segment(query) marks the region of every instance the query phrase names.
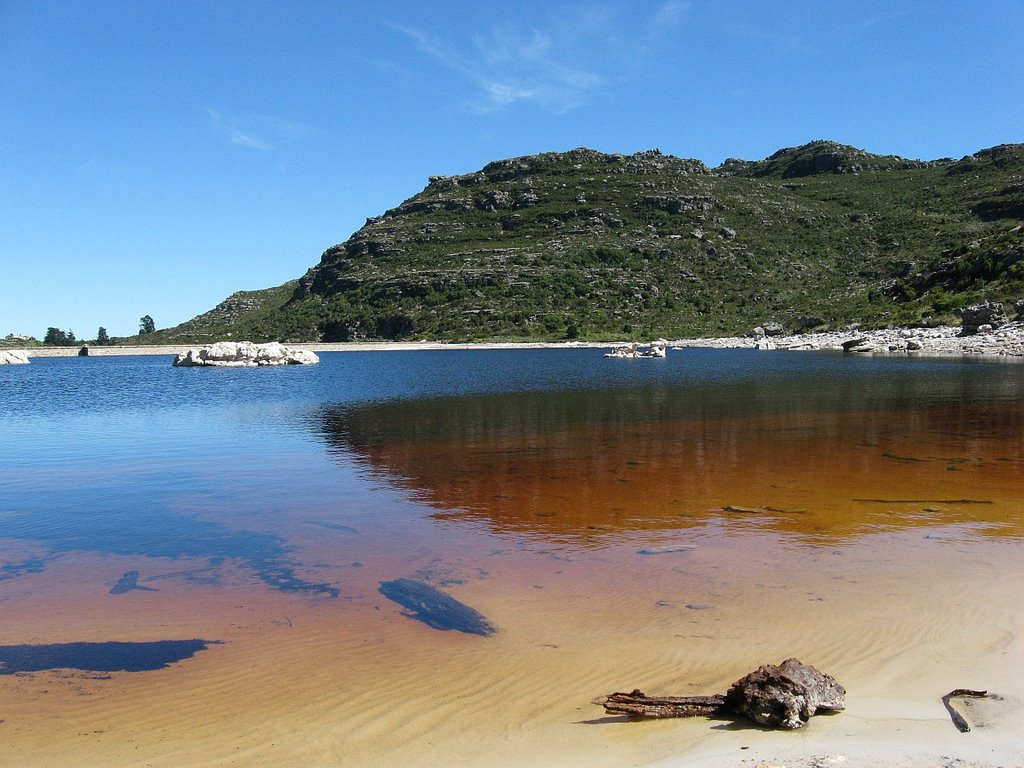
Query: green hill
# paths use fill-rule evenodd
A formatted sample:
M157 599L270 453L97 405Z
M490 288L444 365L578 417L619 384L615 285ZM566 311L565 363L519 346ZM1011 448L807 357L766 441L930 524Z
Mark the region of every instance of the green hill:
M446 339L451 340L681 337L748 333L753 326L773 320L792 330L843 326L856 320L866 327L955 321L955 309L983 299L1006 300L1024 298L1024 145L1003 145L957 160L915 161L869 153L833 142L817 141L755 161L728 160L717 168L651 151L624 156L583 149L501 160L465 176L432 177L424 190L367 223L343 243L330 247L303 277L273 289L235 294L215 309L180 326L146 335L146 342L199 341L228 336L258 340Z

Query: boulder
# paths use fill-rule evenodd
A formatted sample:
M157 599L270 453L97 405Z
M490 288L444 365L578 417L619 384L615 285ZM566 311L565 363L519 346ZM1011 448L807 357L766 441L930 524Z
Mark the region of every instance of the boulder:
M858 336L847 340L840 343L844 352L853 353L871 353L875 351L875 348L867 337L863 336Z
M821 326L825 324L825 320L818 316L798 316L794 322L796 332L801 333L813 328Z
M319 362L318 355L308 350L289 347L276 342L257 344L248 341L238 342L221 341L205 347L188 349L175 357L173 365L179 367L250 367L272 365L315 364Z
M744 715L762 725L793 730L804 726L810 717L821 711L839 711L845 708L845 688L832 677L791 657L778 665L764 665L733 684L725 696L725 707L733 712Z
M988 301L962 309L962 327L964 334L970 335L977 333L982 326L986 325L997 328L1007 323L1008 319L1004 307L1001 303Z
M785 329L781 323L775 321L772 321L762 324L761 328L763 328L765 335L771 337L785 335Z
M29 359L27 353L21 350L0 350L0 364L29 364Z
M636 689L629 693L616 692L606 697L602 703L609 714L619 714L634 718L650 718L736 715L746 717L763 726L792 730L802 728L810 717L820 712L835 712L845 709L845 688L832 677L791 657L778 665L764 665L734 683L726 694L691 696L651 697Z

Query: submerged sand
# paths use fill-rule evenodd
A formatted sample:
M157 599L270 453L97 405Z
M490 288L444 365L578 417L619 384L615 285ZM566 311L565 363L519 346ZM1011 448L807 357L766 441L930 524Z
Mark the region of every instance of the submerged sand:
M539 555L495 559L489 577L449 591L480 608L501 627L491 639L439 632L407 619L375 591L380 573L349 574L345 609L258 591L192 594L168 606L158 627L145 617L145 593L130 594L101 606L83 593L5 602L5 633L71 640L92 637L214 636L225 641L190 660L157 672L100 675L69 671L0 677L5 752L16 766L65 765L71 755L76 766L404 766L649 765L676 766L1020 766L1024 758L1019 732L1024 700L1019 586L1024 575L1017 546L986 547L984 553L956 543L901 542L898 536L812 557L781 549L771 553L747 544L728 547L728 570L710 545L690 552L638 559L630 582L605 565L626 553L600 552L572 564ZM846 712L814 719L801 732L772 732L725 720L626 721L605 715L592 701L610 691L638 687L652 693L692 694L719 691L755 666L795 655L835 675L848 689ZM974 731L962 735L953 726L939 699L953 687L987 688L1002 698L973 708Z

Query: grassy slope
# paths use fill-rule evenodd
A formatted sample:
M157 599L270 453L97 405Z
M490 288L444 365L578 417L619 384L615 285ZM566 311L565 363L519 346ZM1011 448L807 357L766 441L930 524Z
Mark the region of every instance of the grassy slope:
M871 154L827 142L814 142L756 162L728 161L718 169L652 152L623 157L582 150L499 161L464 177L436 178L422 191L324 253L319 263L300 279L267 291L236 294L216 309L188 323L146 337L153 342L234 338L330 341L361 338L522 339L641 337L747 333L756 324L774 320L788 326L886 325L950 320L954 309L983 298L1008 299L1024 297L1024 239L1018 226L1024 217L1024 144L992 149L964 159L922 163Z

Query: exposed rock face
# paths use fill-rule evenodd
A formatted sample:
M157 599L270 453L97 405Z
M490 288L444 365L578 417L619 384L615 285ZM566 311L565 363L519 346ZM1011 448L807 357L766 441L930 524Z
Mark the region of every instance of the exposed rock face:
M776 728L795 729L803 727L811 716L821 711L838 711L845 708L845 688L830 676L791 657L778 665L764 665L732 685L726 695L725 706L733 712L744 715L760 724Z
M965 308L962 313L962 326L964 334L971 334L978 333L982 326L988 325L992 329L997 328L1007 323L1008 319L1003 304L996 302L985 302Z
M0 350L0 364L29 364L29 359L26 352L19 350Z
M173 366L186 367L251 367L269 365L315 364L319 362L318 356L309 350L288 347L276 342L257 345L247 341L241 342L219 342L206 347L190 349L178 354L173 362Z

